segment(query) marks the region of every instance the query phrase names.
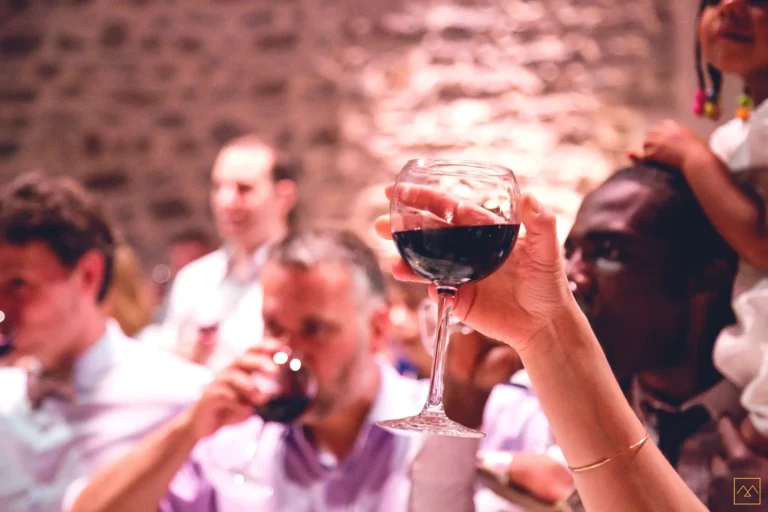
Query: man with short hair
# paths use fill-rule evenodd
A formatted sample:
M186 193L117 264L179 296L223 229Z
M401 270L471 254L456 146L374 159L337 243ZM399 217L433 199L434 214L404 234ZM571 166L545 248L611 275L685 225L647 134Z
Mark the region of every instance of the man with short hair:
M246 135L230 142L221 150L213 166L210 200L219 233L224 242L223 247L188 265L180 271L171 290L167 320L163 335L170 348L185 358L218 371L229 365L234 359L262 336L262 327L258 312L261 308L261 293L260 278L268 247L281 239L288 232L291 213L296 202L297 192L293 167L280 161L274 149L256 135Z
M655 442L698 497L715 511L733 503L732 476L768 477L768 463L748 451L733 424L745 415L739 401L739 390L720 375L712 363L712 349L719 331L734 320L730 306L730 293L736 270L736 256L709 222L679 170L646 161L621 170L585 198L565 245L568 274L573 292L597 336L619 381L629 381L629 400Z
M96 477L78 499L73 511L108 510L112 512L150 510L185 512L256 510L263 511L337 510L392 511L419 510L434 512L434 503L452 503L467 511L473 507L474 481L465 477L474 475L476 441L441 437L426 455L421 450L424 437L380 428L376 422L419 413L427 394L427 383L400 376L380 353L388 341L390 322L383 277L374 253L350 233L331 231L314 231L290 235L272 248L263 275L265 340L238 359L216 379L196 405L157 432L132 453ZM520 387L493 385L508 381L514 360L494 349L463 344L449 355L446 385L446 410L454 419L488 434L479 447L492 450L543 452L550 440L548 425L531 391ZM293 424L266 423L254 413L254 406L272 399L270 382L276 372L274 355L282 344L301 354L303 363L318 381L318 392L309 409ZM449 459L450 468L435 463L445 444L470 443L469 457ZM449 469L461 486L450 489ZM428 489L449 487L445 493L435 494Z
M22 176L0 190L0 333L5 347L0 362L0 505L3 512L60 511L68 487L123 453L126 449L197 399L209 379L208 372L127 338L116 323L107 319L101 305L110 287L115 246L112 230L91 197L72 181L49 179L35 174Z

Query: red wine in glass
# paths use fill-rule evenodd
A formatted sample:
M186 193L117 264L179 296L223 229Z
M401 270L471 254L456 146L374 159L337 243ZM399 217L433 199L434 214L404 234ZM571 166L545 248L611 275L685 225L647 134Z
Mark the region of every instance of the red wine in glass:
M497 270L505 261L514 247L520 228L519 224L492 224L473 226L458 226L402 231L393 233L393 238L401 255L414 272L431 281L457 286L464 283L483 279Z
M8 326L8 322L6 322L6 316L4 312L0 310L0 357L1 357L11 352L13 348L13 338L9 333L10 327Z
M0 332L0 357L5 356L13 350L13 341L10 336Z
M278 373L274 380L276 391L273 398L267 402L255 407L255 413L268 422L274 422L287 424L296 421L309 408L317 393L317 384L314 377L304 364L301 358L296 355L291 355L287 350L276 354L273 359L279 366Z

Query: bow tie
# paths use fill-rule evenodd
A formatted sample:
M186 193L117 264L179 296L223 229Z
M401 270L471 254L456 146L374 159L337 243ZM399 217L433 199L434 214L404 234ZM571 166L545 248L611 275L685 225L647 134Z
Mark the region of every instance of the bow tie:
M647 404L643 404L644 412L656 419L659 438L658 447L674 468L679 460L680 450L686 439L704 426L711 418L709 412L701 405L694 406L684 411L673 412L657 409Z
M70 402L74 399L75 391L73 385L66 379L46 371L38 359L33 357L23 357L14 365L25 370L27 374L27 394L33 409L36 410L40 408L45 400L51 398L66 402Z

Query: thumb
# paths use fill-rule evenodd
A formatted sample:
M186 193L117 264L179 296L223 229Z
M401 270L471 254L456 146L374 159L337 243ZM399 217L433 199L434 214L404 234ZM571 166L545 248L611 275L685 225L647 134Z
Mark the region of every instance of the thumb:
M553 213L544 207L531 195L524 195L521 207L522 222L526 230L526 245L532 259L537 263L547 268L560 265L560 246L557 238L556 225L556 219Z

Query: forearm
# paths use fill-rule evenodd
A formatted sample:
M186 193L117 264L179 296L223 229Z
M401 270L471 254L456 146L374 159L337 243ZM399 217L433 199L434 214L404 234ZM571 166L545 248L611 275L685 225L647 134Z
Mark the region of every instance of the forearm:
M768 268L768 238L759 228L766 220L760 217L760 211L755 203L734 181L726 165L715 154L703 149L692 153L685 159L682 170L707 216L720 234L733 249L744 259L759 268Z
M520 354L558 443L570 465L574 467L583 466L620 453L643 438L647 434L627 402L587 321L571 300L557 320L540 332ZM705 509L679 478L653 443L648 442L639 450L616 458L604 466L574 475L582 498L589 511L688 511Z
M187 460L196 442L186 411L165 426L154 433L137 446L134 450L111 466L97 474L78 498L71 512L117 512L152 511L157 510L161 501L168 491L171 482L178 471Z

